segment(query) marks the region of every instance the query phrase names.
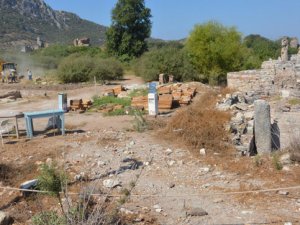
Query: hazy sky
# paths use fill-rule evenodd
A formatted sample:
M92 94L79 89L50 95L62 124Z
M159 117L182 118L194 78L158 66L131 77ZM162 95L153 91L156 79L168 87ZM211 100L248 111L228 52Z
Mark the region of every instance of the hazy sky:
M210 20L215 20L227 26L234 26L245 35L252 34L259 34L271 39L277 39L285 35L300 38L300 0L145 0L146 6L150 8L152 13L152 37L166 39L179 39L187 37L189 33L193 28L195 24L206 22ZM111 20L111 11L117 1L118 0L45 0L51 7L57 10L69 11L77 14L81 17L109 27Z

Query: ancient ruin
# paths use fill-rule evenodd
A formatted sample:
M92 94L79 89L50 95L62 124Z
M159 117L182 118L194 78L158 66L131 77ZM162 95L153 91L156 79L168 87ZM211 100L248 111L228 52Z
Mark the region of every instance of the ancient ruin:
M76 38L73 42L73 45L76 46L83 46L88 47L92 44L90 44L90 39L85 37L86 38L79 38L81 39Z
M271 59L262 63L261 69L253 70L248 70L237 72L231 72L227 74L227 79L228 87L236 89L241 91L248 92L255 92L261 95L272 96L276 95L280 95L284 97L300 97L300 51L298 54L292 55L288 58L288 42L287 38L283 38L282 43L281 57L276 60Z

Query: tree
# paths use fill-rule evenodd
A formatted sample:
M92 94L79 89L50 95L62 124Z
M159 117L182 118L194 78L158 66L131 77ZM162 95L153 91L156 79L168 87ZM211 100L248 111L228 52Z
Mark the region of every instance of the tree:
M196 25L194 29L187 40L186 44L186 48L189 53L192 62L195 66L200 74L202 74L204 81L208 82L212 84L225 81L227 72L236 71L242 68L243 60L243 56L245 47L242 46L242 38L240 33L236 29L232 27L228 28L216 22L211 21L203 24Z
M261 62L262 62L269 59L270 58L278 58L280 55L281 43L281 39L277 42L268 39L259 35L252 35L245 36L243 44L248 48L252 49L253 50L253 54L259 58Z
M145 40L146 38L150 37L151 29L151 13L150 9L145 7L144 0L118 0L116 5L112 12L112 25L108 29L106 33L106 46L109 53L116 56L120 57L122 59L126 59L141 56L147 49L147 44Z
M173 75L175 80L179 81L183 81L200 80L200 78L197 73L194 67L189 60L189 58L185 50L174 47L165 46L159 49L154 49L142 55L136 62L135 69L135 73L139 76L141 76L144 80L148 81L157 80L160 73L164 73L166 74Z

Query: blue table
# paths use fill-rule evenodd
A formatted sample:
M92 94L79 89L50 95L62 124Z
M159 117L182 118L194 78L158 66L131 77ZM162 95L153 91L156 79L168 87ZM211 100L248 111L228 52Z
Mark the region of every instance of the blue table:
M62 110L48 110L46 111L30 112L26 112L24 113L26 125L26 129L27 135L28 138L32 138L34 129L33 128L33 124L32 120L35 118L39 118L50 117L59 116L61 123L60 132L61 130L63 136L65 133L65 126L64 115L64 111Z

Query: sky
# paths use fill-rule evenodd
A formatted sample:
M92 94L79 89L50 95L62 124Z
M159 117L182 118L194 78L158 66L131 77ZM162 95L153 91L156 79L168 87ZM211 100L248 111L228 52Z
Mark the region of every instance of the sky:
M145 0L146 6L151 9L152 17L152 32L151 37L167 40L175 40L188 37L194 26L212 20L217 21L226 26L233 26L245 36L251 34L259 34L270 39L276 40L284 36L296 37L300 38L300 0ZM67 11L75 13L83 18L97 23L102 25L109 26L111 22L111 11L118 0L43 0L54 9Z

